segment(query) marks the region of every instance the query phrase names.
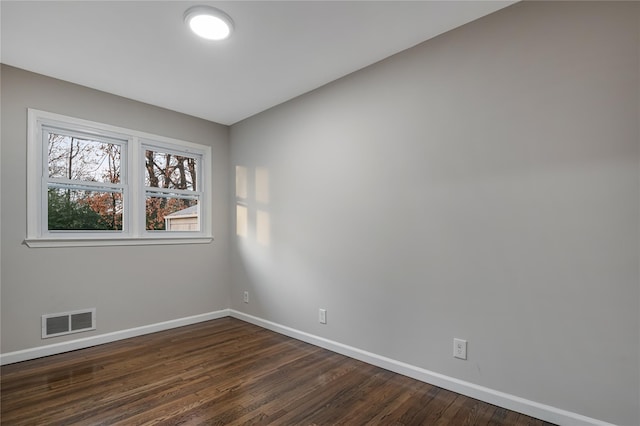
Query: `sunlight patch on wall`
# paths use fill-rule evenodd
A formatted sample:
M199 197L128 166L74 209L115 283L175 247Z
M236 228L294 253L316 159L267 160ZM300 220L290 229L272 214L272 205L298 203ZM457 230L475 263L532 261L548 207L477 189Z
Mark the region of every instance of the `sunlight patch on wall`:
M256 201L260 203L267 204L269 203L269 172L267 168L261 167L257 167L255 171L255 185Z
M256 216L256 239L258 243L264 246L269 246L270 242L270 217L269 213L258 209Z
M239 204L236 207L236 234L241 237L247 237L248 233L248 214L247 207Z
M237 236L249 239L254 239L260 246L269 247L271 240L271 227L270 214L268 211L268 207L270 196L270 191L269 170L264 167L257 167L254 169L244 166L236 165L235 170L236 218L236 232Z
M242 166L236 166L236 197L238 198L247 199L247 168Z

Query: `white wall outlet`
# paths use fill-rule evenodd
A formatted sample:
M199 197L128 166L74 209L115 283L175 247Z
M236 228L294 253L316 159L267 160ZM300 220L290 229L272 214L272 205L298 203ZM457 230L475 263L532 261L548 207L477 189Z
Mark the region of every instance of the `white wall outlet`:
M465 360L467 359L467 341L462 339L454 338L453 343L453 357Z
M327 324L326 311L327 313L326 309L319 309L319 322L323 324Z
M244 291L243 298L244 303L249 303L249 293L248 291Z

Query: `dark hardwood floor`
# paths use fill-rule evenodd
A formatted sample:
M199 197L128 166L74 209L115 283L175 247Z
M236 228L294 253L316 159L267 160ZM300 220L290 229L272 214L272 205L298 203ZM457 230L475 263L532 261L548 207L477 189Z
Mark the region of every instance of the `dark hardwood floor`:
M550 425L544 422L405 377L331 352L232 318L225 318L67 353L1 367L1 406L0 417L2 425L141 425L145 424L190 425L202 424L357 425Z

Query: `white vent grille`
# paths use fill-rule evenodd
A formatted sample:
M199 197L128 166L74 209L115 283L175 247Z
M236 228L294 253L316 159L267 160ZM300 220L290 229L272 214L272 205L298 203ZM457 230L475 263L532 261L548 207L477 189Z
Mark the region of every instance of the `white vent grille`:
M62 313L42 315L42 338L47 338L59 336L96 329L96 308L82 310Z

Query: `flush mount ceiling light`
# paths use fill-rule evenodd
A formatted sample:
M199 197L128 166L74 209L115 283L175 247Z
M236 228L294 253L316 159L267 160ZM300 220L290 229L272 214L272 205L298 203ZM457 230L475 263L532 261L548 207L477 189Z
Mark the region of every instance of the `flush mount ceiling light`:
M185 22L196 35L209 40L222 40L229 37L233 29L233 21L227 14L220 10L209 6L194 6L186 10L184 17Z

